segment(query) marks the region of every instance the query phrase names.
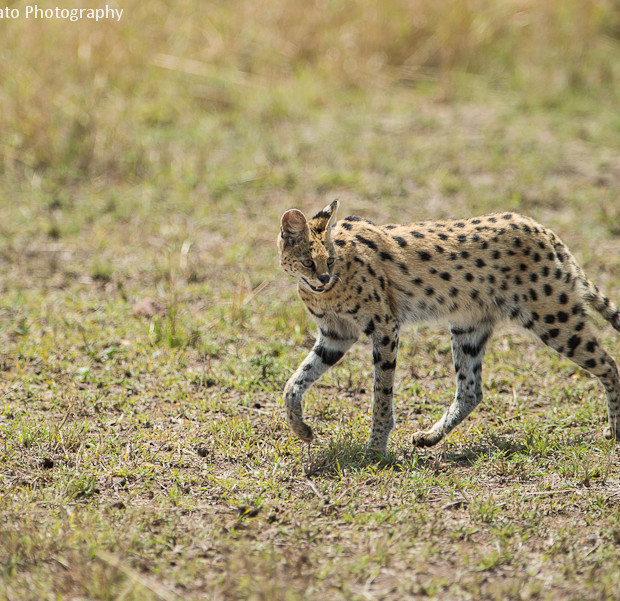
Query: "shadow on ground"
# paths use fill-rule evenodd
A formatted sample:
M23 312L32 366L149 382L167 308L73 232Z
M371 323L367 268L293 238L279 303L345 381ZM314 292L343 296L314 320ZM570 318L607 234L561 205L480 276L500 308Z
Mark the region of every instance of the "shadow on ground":
M578 450L588 445L588 440L582 435L568 436L560 441L545 441L544 437L529 435L522 438L491 435L471 445L463 446L448 446L442 443L431 449L415 449L389 452L383 456L367 451L364 445L346 438L330 441L327 447L308 450L308 457L304 463L306 477L339 477L346 473L353 473L370 468L382 470L387 469L395 471L418 471L431 470L437 472L450 466L472 467L482 459L495 458L512 459L520 455L530 457L549 458L571 449Z

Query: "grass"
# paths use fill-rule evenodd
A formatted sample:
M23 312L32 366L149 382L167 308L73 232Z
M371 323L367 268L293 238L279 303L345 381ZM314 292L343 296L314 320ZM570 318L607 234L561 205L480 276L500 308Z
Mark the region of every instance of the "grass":
M620 303L618 56L618 8L607 2L454 2L440 15L431 3L390 2L380 14L367 2L321 3L309 13L304 3L198 5L188 0L175 5L126 3L121 24L4 21L0 97L0 431L0 599L278 599L614 599L620 579L620 459L616 445L602 439L605 413L602 389L588 375L510 327L493 336L484 366L484 403L438 449L412 450L410 435L439 416L453 395L454 377L446 325L411 326L402 336L395 397L397 424L387 456L376 462L364 456L371 392L370 348L364 340L306 396L306 413L319 439L309 450L288 434L280 402L283 385L313 342L314 328L277 262L275 242L281 212L294 206L310 213L338 196L344 210L381 222L457 216L507 209L528 213L552 228L566 241L593 280ZM620 361L620 337L601 321L600 340ZM150 296L162 310L134 316L133 306Z

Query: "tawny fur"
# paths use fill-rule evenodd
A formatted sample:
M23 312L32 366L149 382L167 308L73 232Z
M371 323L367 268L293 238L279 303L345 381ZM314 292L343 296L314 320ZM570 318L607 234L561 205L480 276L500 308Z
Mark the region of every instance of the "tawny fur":
M399 330L404 323L444 319L449 322L457 385L455 400L441 418L428 430L414 433L413 444L431 446L456 427L482 400L481 371L485 348L496 322L512 320L536 335L546 344L598 377L606 391L608 415L607 438L620 435L620 383L616 364L598 343L586 309L591 306L620 331L620 310L589 281L563 242L551 231L530 218L508 212L460 220L425 221L406 225L378 225L354 216L336 223L337 200L308 220L295 208L283 214L278 244L282 269L298 281L298 294L320 329L316 344L285 386L284 397L289 426L304 442L312 441L312 430L302 419L302 395L328 368L338 362L363 332L372 342L375 375L372 424L368 448L383 454L394 423L392 399Z

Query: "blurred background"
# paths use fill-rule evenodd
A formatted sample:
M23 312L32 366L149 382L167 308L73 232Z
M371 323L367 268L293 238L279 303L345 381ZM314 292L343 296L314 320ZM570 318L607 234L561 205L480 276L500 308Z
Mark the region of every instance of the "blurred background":
M259 119L266 129L279 121L299 119L303 114L338 102L341 90L376 93L395 87L432 88L433 97L447 101L487 92L518 94L525 104L561 105L575 94L595 97L602 110L617 104L620 72L620 4L613 0L448 0L440 3L429 0L387 0L379 6L370 0L316 0L312 2L275 0L259 5L248 0L201 2L194 0L141 2L124 0L121 22L24 18L26 3L9 2L8 7L21 8L21 18L0 20L2 31L0 122L2 137L2 175L22 179L36 173L48 180L68 182L86 177L135 182L168 173L204 185L210 197L218 195L213 173L220 163L234 161L238 151L222 148L222 132L244 119L254 123ZM81 6L71 1L65 7Z

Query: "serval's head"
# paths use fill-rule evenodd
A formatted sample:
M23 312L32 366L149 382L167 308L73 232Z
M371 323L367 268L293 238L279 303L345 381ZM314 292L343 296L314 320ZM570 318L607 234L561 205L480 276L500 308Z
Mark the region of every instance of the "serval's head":
M321 294L329 289L334 284L333 269L337 256L336 250L331 238L331 231L336 222L336 215L339 204L337 200L333 202L308 220L301 211L294 209L289 210L284 213L281 219L280 233L277 241L281 265L284 271L298 280L301 286L315 294Z

